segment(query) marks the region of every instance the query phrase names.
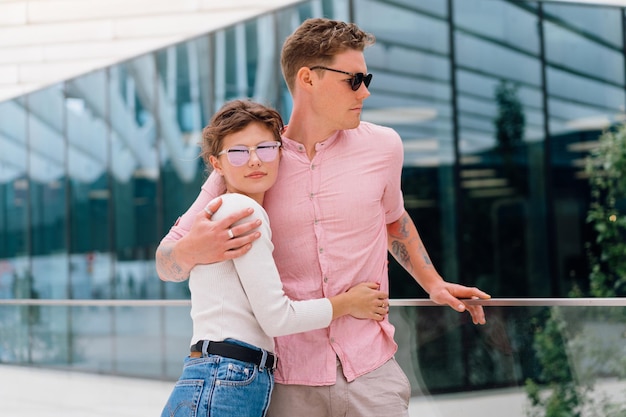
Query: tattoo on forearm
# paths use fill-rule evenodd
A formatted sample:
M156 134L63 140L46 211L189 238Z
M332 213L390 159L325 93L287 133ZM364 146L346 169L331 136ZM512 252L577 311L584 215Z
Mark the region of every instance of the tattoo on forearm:
M396 259L408 272L412 272L413 269L411 261L410 255L405 244L399 241L395 240L391 244L393 254Z
M173 248L170 246L165 246L159 249L159 253L161 254L161 257L157 259L156 265L157 271L160 276L165 278L170 281L183 281L186 277L183 270L181 266L175 262L172 256Z
M401 218L392 234L391 250L393 255L398 261L408 272L412 272L414 268L410 252L406 244L413 246L412 245L417 242L417 250L423 261L424 262L422 268L432 268L432 262L428 255L428 254L418 235L414 236L411 236L410 219L407 214Z
M426 266L431 266L432 264L432 262L429 257L424 246L420 244L419 249L418 249L424 261Z
M400 226L398 231L401 238L408 238L409 236L409 231L407 227L409 220L406 215L401 218Z

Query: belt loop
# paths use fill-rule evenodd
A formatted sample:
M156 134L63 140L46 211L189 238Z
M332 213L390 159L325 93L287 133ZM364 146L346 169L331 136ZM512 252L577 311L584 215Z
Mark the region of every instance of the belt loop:
M268 356L267 350L261 349L262 355L261 362L259 366L259 368L261 371L266 368L266 364Z
M204 340L202 344L201 352L203 356L208 356L208 350L210 342L209 340Z

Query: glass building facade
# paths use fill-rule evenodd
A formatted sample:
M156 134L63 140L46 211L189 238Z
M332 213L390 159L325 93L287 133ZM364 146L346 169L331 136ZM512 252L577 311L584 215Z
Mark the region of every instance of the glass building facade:
M321 16L353 21L376 36L377 43L365 51L369 71L374 74L362 119L393 127L401 135L405 148L403 183L406 208L415 221L435 265L447 280L480 287L496 297L564 297L575 287L588 287L587 243L594 239L585 219L590 197L583 160L604 129L624 121L626 101L625 12L624 8L552 2L501 0L326 0L305 2L48 87L0 104L0 299L187 299L187 285L160 282L156 274L153 256L162 236L193 201L207 175L197 147L203 129L214 111L229 99L247 97L275 106L288 121L291 101L279 68L281 42L307 17ZM181 352L189 336L188 309L142 308L85 309L19 306L0 316L0 362L73 367L93 371L168 378L178 377ZM472 353L452 366L443 381L432 380L434 389L449 390L503 383L491 374L475 380L467 377ZM413 280L391 260L391 298L425 297ZM439 364L428 359L442 347L422 342L419 346L423 376ZM427 334L441 313L425 311L414 321L419 333ZM449 338L445 353L452 357L471 327L460 326ZM152 359L140 356L136 344L149 343L161 352Z

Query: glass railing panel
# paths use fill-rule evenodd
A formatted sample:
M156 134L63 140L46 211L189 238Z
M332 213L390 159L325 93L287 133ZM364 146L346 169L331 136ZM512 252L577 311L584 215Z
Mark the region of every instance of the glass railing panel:
M183 359L188 352L191 335L191 322L187 301L107 300L0 300L0 363L41 366L146 378L173 380L180 374Z
M474 326L466 313L461 315L447 309L412 305L397 300L390 312L390 319L396 328L395 338L399 346L396 358L407 375L412 385L411 416L427 415L444 416L462 413L466 416L502 416L505 409L507 417L572 416L626 416L626 308L623 300L613 299L597 304L581 302L576 305L574 298L543 305L532 302L485 306L487 325Z
M160 325L163 321L161 307L146 307L142 308L116 307L112 313L114 318L115 336L113 342L113 348L115 352L115 368L122 373L144 377L158 377L162 375L162 369L164 362L164 348L162 343L169 336L163 332Z
M31 307L27 306L11 305L0 305L0 363L29 363L29 342L30 344L29 331L33 320L32 316Z
M507 417L571 416L590 417L626 417L626 300L616 299L491 300L483 302L488 324L480 326L472 324L469 314L459 314L446 307L436 306L427 300L392 300L389 318L396 328L395 339L399 345L396 357L411 383L410 416L444 416L461 413L465 416L502 416L505 409ZM91 373L127 376L147 382L157 380L173 383L180 375L183 358L187 355L191 334L189 300L0 300L0 364L54 368Z

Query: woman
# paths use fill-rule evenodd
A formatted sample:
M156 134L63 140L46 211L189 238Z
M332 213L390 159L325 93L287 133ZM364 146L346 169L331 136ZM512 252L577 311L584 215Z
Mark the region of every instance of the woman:
M268 217L262 206L265 192L275 183L278 172L283 124L279 114L274 110L255 102L236 100L224 105L213 117L203 132L202 157L223 179L226 193L221 196L222 205L211 219L217 220L243 208L252 206L255 212L243 222L261 218L261 236L244 256L213 264L195 266L191 271L189 282L191 292L193 329L191 353L185 360L183 372L163 410L162 417L202 416L219 417L260 417L265 415L274 383L273 372L278 358L273 354L274 346L273 337L327 327L333 319L349 314L356 318L382 320L387 311L387 294L378 291L378 283L362 283L335 297L292 302L285 294L272 255L273 248Z

